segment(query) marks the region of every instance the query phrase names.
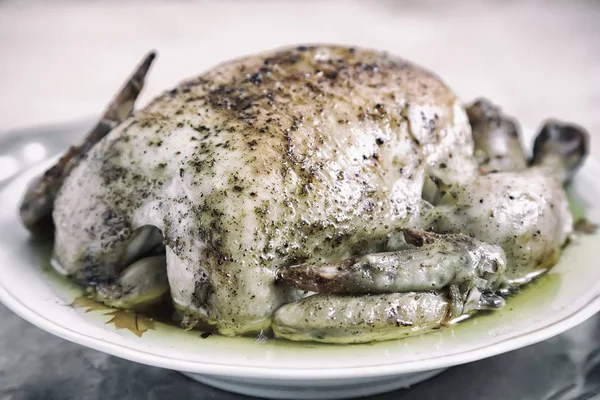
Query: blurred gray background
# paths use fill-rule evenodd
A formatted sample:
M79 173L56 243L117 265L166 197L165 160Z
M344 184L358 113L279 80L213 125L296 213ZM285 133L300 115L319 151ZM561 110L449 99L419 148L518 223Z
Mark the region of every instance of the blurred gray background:
M184 78L197 74L226 59L283 45L312 42L343 43L385 49L435 70L466 102L483 94L503 106L507 112L515 115L526 128L535 129L545 117L552 116L577 121L594 133L600 130L600 1L416 1L163 1L22 1L0 0L0 130L72 119L99 113L125 77L146 51L156 48L159 56L141 100L146 101ZM594 143L595 150L600 150L600 140Z
M592 1L225 1L219 2L157 1L0 1L0 134L20 128L77 120L99 113L145 51L155 48L160 53L141 100L142 104L185 77L195 75L225 59L274 47L307 42L341 43L385 49L435 70L466 102L484 94L519 119L525 129L537 130L542 120L550 116L574 121L586 127L592 135L593 154L600 159L600 1ZM244 399L195 383L176 373L139 365L62 341L24 322L0 305L0 399ZM585 399L600 398L600 317L596 316L581 326L549 341L487 360L452 369L414 388L376 397L380 399Z

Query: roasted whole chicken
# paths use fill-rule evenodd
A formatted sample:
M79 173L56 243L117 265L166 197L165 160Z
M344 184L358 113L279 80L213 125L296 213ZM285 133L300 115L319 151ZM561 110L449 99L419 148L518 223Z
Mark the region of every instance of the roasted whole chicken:
M554 266L573 227L563 186L568 184L588 153L588 134L579 126L549 120L537 136L531 160L521 148L518 123L483 98L466 108L447 86L432 73L405 60L372 50L334 46L299 46L229 61L166 92L136 113L132 108L154 56L150 54L139 66L82 144L71 148L56 165L31 183L22 204L21 217L31 231L45 230L51 221L55 227L54 264L58 271L86 287L92 297L110 306L143 310L169 296L185 328L213 329L228 336L271 332L279 338L337 343L356 343L391 339L427 332L478 312L504 306L504 296Z

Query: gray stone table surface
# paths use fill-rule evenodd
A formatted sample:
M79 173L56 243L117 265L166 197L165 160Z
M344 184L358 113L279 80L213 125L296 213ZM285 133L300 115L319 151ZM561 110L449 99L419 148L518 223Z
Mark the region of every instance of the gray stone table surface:
M303 42L333 42L381 48L423 64L442 76L466 102L482 94L502 105L507 112L517 117L525 129L534 130L548 116L572 120L584 125L592 135L592 155L600 159L600 1L389 1L227 1L223 2L163 1L93 2L0 0L0 142L3 132L27 126L68 121L98 113L124 77L145 51L156 47L160 55L141 101L146 101L183 78L198 73L224 59L277 46ZM246 399L196 383L177 373L132 363L58 339L23 321L0 304L0 399ZM560 336L520 350L451 369L427 382L374 399L600 399L600 316L596 316L580 326ZM0 181L6 176L9 165L0 165Z
M44 332L17 317L0 304L0 399L5 400L72 400L76 399L103 400L213 399L242 400L250 397L224 392L193 381L176 372L140 365L70 343ZM503 400L514 399L583 400L600 398L600 317L596 316L571 331L541 343L488 359L452 368L430 380L406 389L371 397L375 400L482 399Z

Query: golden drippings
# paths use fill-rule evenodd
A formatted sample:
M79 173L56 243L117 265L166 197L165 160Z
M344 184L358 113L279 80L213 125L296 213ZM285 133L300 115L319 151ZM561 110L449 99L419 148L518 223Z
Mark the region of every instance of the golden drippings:
M141 315L137 315L134 311L116 310L112 312L104 315L112 316L112 318L104 324L113 324L117 330L122 329L126 329L141 338L143 334L149 330L155 330L155 322L151 319Z
M69 305L74 308L85 309L85 314L93 311L111 311L107 313L103 312L102 315L109 316L112 318L104 324L112 324L117 330L126 329L139 337L149 330L155 330L155 323L153 319L142 315L139 315L133 311L110 308L100 303L89 297L83 296L79 296Z
M91 298L84 296L78 296L70 305L71 307L76 308L84 308L86 313L94 311L98 311L109 310L112 309L96 301Z

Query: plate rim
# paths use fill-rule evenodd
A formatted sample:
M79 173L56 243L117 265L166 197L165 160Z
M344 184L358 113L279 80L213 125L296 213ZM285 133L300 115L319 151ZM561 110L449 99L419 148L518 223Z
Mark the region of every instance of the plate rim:
M234 377L271 379L303 379L320 380L399 375L451 367L491 357L534 344L558 335L582 323L600 311L600 295L599 291L579 309L557 321L543 325L533 331L520 333L492 344L454 354L396 363L387 363L378 365L329 368L277 368L198 362L165 357L86 335L53 322L28 307L12 295L0 282L0 301L15 314L37 327L47 332L76 344L91 348L117 357L147 365L183 372Z

